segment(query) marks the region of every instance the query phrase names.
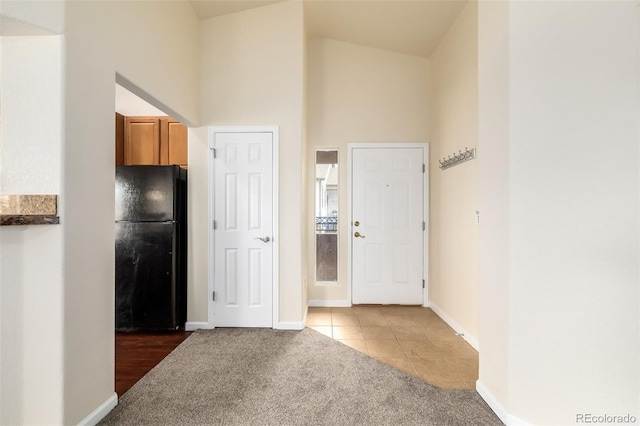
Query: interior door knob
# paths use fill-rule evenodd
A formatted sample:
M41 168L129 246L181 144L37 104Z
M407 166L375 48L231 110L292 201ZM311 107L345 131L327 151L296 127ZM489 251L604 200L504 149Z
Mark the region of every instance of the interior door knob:
M266 237L257 237L253 239L258 240L260 240L266 243L270 241L270 237L268 236L264 236Z
M354 237L359 238L365 238L365 236L356 231L354 234Z

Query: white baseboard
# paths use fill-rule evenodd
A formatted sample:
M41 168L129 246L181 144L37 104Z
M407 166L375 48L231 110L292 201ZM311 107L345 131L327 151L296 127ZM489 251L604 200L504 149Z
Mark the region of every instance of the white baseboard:
M352 305L349 300L308 300L308 306L311 307L351 307Z
M209 323L205 322L186 322L185 327L185 331L194 331L198 329L211 329L214 328L210 326Z
M86 417L79 422L79 426L95 426L105 417L115 408L118 402L118 395L114 392L109 398Z
M290 330L300 330L305 329L304 322L278 322L273 325L273 329ZM194 331L200 329L206 330L210 330L216 328L205 322L187 322L185 325L185 331Z
M450 326L466 341L477 351L479 352L479 342L476 337L470 334L443 311L434 304L432 302L429 307L441 318Z
M302 330L306 327L305 326L303 322L279 322L275 324L274 324L273 328L275 329L282 330Z
M494 412L505 425L510 426L530 426L530 424L508 413L504 408L495 398L479 379L476 383L476 390L479 394Z

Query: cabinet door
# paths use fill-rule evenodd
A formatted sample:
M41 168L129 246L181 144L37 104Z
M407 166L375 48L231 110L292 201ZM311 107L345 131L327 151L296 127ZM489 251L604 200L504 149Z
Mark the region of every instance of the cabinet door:
M187 127L179 122L172 119L163 119L161 139L161 164L178 165L184 168L187 168L188 162L188 144Z
M124 155L125 121L125 117L120 114L116 112L115 117L115 125L116 129L115 140L116 141L115 148L115 162L116 166L124 165Z
M160 164L160 121L158 118L142 117L126 117L125 122L125 140L124 161L125 165L147 165Z

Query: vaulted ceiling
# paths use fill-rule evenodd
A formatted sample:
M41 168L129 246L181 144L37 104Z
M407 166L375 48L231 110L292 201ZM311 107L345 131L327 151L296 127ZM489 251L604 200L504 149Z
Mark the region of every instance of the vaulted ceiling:
M303 0L304 4L306 32L311 37L323 37L424 57L429 57L465 5L468 0ZM249 0L189 0L194 10L202 20L225 14L233 13L252 8L265 6L277 2L266 0L259 1Z
M428 58L461 11L468 0L304 0L305 25L308 37L323 37ZM196 13L203 20L227 14L280 2L272 0L188 0ZM160 115L149 111L150 105L118 86L116 110L124 115Z

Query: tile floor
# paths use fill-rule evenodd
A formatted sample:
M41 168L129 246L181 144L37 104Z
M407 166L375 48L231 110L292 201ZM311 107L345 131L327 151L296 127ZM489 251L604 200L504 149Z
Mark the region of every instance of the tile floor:
M396 306L360 305L347 308L331 308L309 307L306 326L311 328L387 364L404 371L440 388L453 389L475 389L475 382L478 377L478 353L429 308L414 306Z

